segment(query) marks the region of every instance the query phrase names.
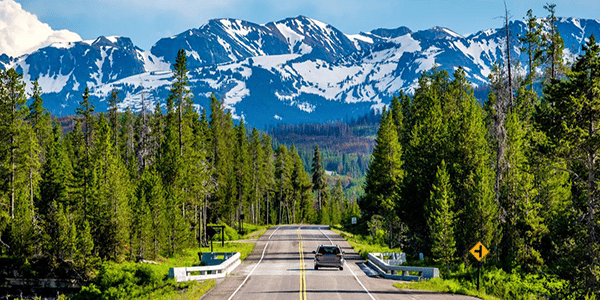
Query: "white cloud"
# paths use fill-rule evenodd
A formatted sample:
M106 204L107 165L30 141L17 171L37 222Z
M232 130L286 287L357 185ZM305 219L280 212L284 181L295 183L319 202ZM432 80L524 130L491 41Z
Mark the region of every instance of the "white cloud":
M78 34L67 30L61 30L55 31L49 25L38 20L36 16L22 9L21 5L11 0L2 0L0 3L0 54L5 54L15 57L32 52L40 48L56 42L78 41L82 39Z

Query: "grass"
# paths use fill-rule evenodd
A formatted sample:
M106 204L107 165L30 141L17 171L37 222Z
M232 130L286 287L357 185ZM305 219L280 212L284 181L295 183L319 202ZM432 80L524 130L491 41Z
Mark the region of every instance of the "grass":
M369 241L368 238L350 233L337 229L332 226L331 230L335 232L341 236L348 241L355 251L359 253L363 259L367 259L369 253L388 253L393 252L402 253L402 250L399 248L394 248L392 249L386 246L375 244Z
M243 241L244 240L256 240L260 238L272 225L260 225L248 224L244 223L244 230L249 233L242 236Z
M198 299L216 285L215 280L207 280L203 281L193 281L178 283L171 284L155 290L149 293L136 299L145 300L160 300L183 299Z
M112 262L103 263L93 283L83 288L79 294L73 295L73 299L186 299L197 299L217 284L214 280L178 282L168 276L170 267L186 267L199 265L199 252L210 252L210 247L191 248L170 257L158 259L159 264L142 264L131 262L116 263ZM213 241L213 252L240 252L242 262L253 251L255 244L251 242L227 241L222 247L220 241ZM248 240L257 239L267 231L267 226L243 225L249 232L242 237L236 235L236 238Z
M420 290L463 295L471 296L479 298L486 300L496 300L501 299L475 290L466 288L458 282L454 280L445 280L441 278L435 278L428 281L410 282L409 283L403 282L398 282L393 284L393 286L399 289L403 289Z

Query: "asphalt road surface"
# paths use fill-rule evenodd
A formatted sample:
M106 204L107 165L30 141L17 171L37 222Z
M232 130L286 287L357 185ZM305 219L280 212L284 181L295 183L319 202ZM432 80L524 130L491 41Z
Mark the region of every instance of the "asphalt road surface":
M329 230L327 226L309 225L285 225L269 229L257 242L254 250L241 265L236 268L227 278L217 280L217 285L201 298L222 300L239 299L325 299L329 300L340 299L452 299L460 300L477 298L423 291L399 290L393 286L393 280L367 276L361 268L364 261L341 236ZM333 268L322 268L314 271L313 252L321 244L338 244L345 252L346 262L343 271Z

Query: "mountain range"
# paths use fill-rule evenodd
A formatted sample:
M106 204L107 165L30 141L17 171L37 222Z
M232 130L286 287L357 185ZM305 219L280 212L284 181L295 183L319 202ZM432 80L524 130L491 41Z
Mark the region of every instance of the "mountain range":
M375 109L380 109L402 90L409 93L415 90L420 74L436 66L451 73L461 65L474 86L486 86L493 64L502 63L505 37L504 29L488 29L464 36L447 28L439 27L414 32L404 26L394 29L377 29L353 35L345 34L331 25L303 16L262 24L233 19L215 19L200 27L185 31L177 35L160 39L147 51L140 49L128 37L104 36L88 41L55 43L19 57L0 56L0 69L14 68L23 74L30 90L33 79L37 78L43 90L45 105L54 115L68 115L74 113L85 87L89 87L97 111L105 111L110 90L120 90L120 110L130 107L134 112L142 109L142 98L147 108L152 109L157 101L164 105L170 87L172 75L171 68L179 49L186 50L190 84L196 106L207 108L211 93L221 100L237 120L242 117L253 126L261 127L277 124L319 123L359 116ZM565 54L572 59L578 54L590 35L600 36L600 21L591 19L559 18L557 25L565 44ZM513 55L525 65L525 54L520 49L518 39L525 31L525 23L513 20L509 25Z

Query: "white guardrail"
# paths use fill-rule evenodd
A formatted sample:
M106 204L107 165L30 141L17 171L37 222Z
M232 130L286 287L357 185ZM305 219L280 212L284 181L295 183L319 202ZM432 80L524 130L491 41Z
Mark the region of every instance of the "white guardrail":
M178 282L197 280L202 280L219 278L227 276L230 273L241 263L239 251L238 253L204 253L202 261L206 261L204 257L209 256L209 261L215 261L217 257L223 256L223 260L221 264L215 265L192 267L170 268L169 273L170 278L174 278Z
M378 272L381 276L389 279L417 281L439 277L439 272L438 268L414 267L388 264L389 261L394 263L398 262L402 263L406 262L405 256L395 256L390 253L368 253L368 264ZM410 272L417 272L419 275L410 275ZM392 258L387 262L383 259L386 257Z

